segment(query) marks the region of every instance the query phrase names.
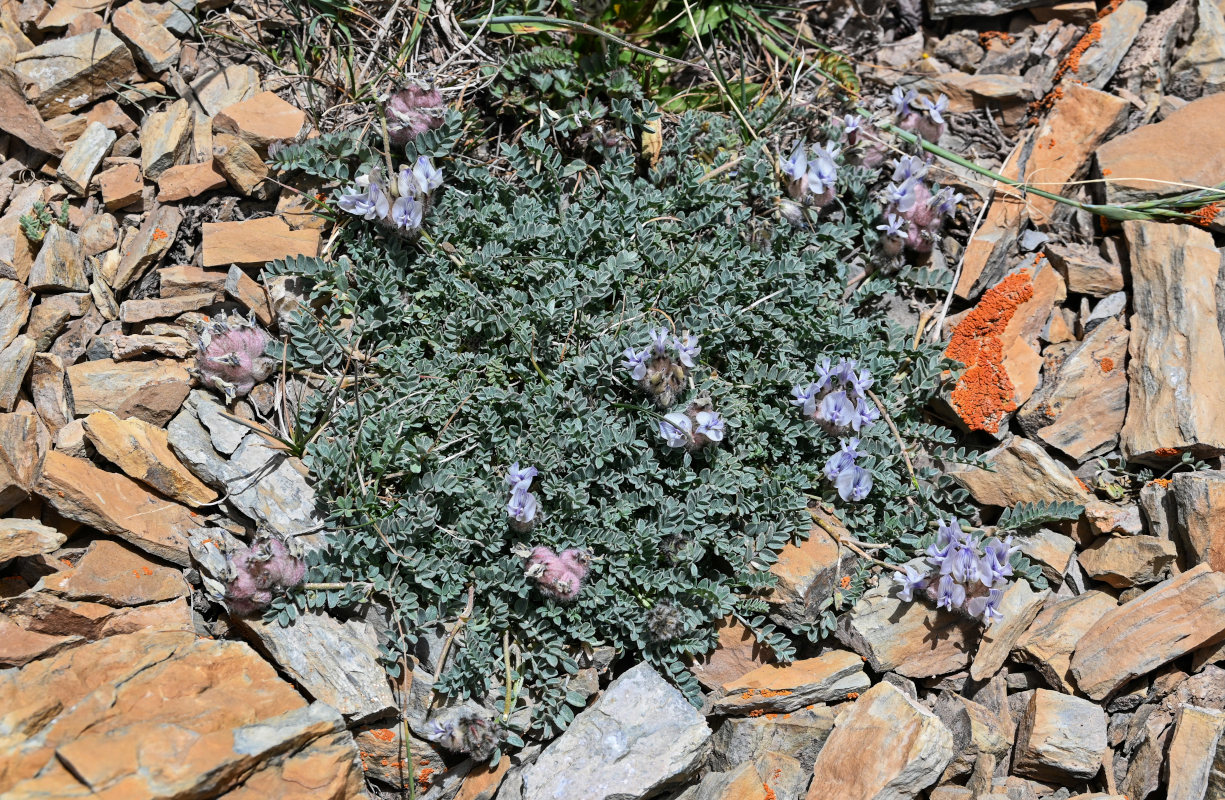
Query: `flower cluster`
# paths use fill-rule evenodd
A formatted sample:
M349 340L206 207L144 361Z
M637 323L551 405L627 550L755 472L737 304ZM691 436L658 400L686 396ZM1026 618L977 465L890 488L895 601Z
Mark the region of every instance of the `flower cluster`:
M867 497L873 485L872 473L855 463L860 454L857 449L860 441L856 436L840 440L841 448L828 459L824 468L825 476L835 487L843 501L860 501Z
M507 506L511 527L521 532L526 532L533 527L538 508L537 500L530 490L532 481L538 474L536 467L528 466L521 469L517 461L511 467L506 477L507 484L511 486L511 496Z
M923 593L940 608L951 610L958 609L989 624L1002 617L999 607L1006 587L1013 573L1010 557L1021 548L1012 545L1012 538L991 538L977 542L954 521L947 523L941 519L935 542L926 549L926 565L919 569L909 563L893 574L894 580L902 586L901 599L912 602L917 591Z
M805 142L799 142L795 147L790 157L783 162L780 169L787 179L787 192L791 198L819 208L823 207L834 199L837 174L836 159L841 150L832 142L827 142L825 146L814 145L810 153Z
M927 141L936 142L947 128L943 113L948 109L949 99L943 93L934 100L926 97L918 97L914 90L905 90L900 87L895 87L889 96L900 128L914 133Z
M231 611L242 616L267 608L276 595L301 584L307 568L303 559L295 553L288 542L274 534L259 534L249 547L239 547L227 555L227 579L224 596Z
M248 394L255 385L269 378L277 363L264 352L271 340L270 335L255 323L254 315L248 320L234 314L228 318L221 313L204 325L200 332L196 362L196 369L203 384L221 391L229 401Z
M624 351L622 365L651 397L658 407L665 408L672 406L684 388L686 376L696 365L696 359L702 349L698 344L699 337L686 331L679 337L671 336L665 327L650 332L652 342L651 346L639 351L629 347Z
M393 181L386 181L380 172L372 171L358 177L353 184L340 194L338 203L342 210L364 219L377 221L402 233L412 233L421 227L424 213L434 191L441 186L443 179L442 170L434 166L431 160L422 155L412 167L403 164Z
M836 366L827 358L817 365L818 380L807 385L795 385L792 391L793 397L792 404L802 409L804 415L819 423L829 432L860 431L862 427L879 419L879 411L866 394L875 381L866 369L860 370L855 359L841 358Z
M725 429L725 422L719 414L711 408L708 400L698 400L691 404L685 411L668 413L659 423L659 433L669 447L695 450L723 440Z
M410 85L391 94L385 106L389 143L394 146L402 147L425 131L437 128L442 124L444 108L443 98L436 88L415 85Z
M563 550L559 555L547 546L536 546L531 552L528 558L525 574L528 578L535 580L541 592L547 596L563 601L570 601L576 598L589 569L590 557L586 551L572 548Z
M964 197L949 187L945 187L934 193L927 180L928 163L918 156L904 156L893 163L892 182L884 189L885 222L877 228L882 232L882 249L889 255L899 255L905 247L916 252L928 252L947 219L953 214Z

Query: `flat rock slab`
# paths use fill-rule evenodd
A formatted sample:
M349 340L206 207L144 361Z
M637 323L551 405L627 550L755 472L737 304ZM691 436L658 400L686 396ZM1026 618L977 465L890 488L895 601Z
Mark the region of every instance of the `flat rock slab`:
M268 217L259 219L236 222L204 223L202 229L203 266L262 266L268 262L293 256L318 256L321 239L320 231L307 229L293 231L281 218Z
M1130 348L1128 409L1121 437L1121 450L1128 460L1168 457L1171 452L1189 450L1204 457L1225 453L1225 395L1220 391L1219 376L1225 375L1225 345L1217 316L1225 313L1217 303L1216 286L1223 259L1210 232L1188 225L1172 225L1131 220L1122 224L1130 252L1133 289Z
M715 689L775 660L772 651L760 644L752 631L730 615L716 624L718 643L715 649L708 654L695 658L690 670L702 685L709 689Z
M189 597L191 589L180 570L167 567L152 560L133 548L105 539L99 539L94 542L74 567L46 576L42 582L41 589L69 600L98 602L117 607L134 606L166 601L179 597Z
M325 614L303 613L287 627L254 619L231 618L232 623L262 652L310 696L336 708L352 725L392 714L397 708L385 671L379 662L378 634L370 624L354 618L343 622Z
M1225 143L1218 134L1220 121L1225 115L1225 93L1218 93L1189 103L1160 122L1143 126L1131 132L1108 141L1097 150L1098 164L1106 180L1107 202L1122 203L1187 192L1185 184L1212 186L1220 182L1225 174Z
M1178 555L1176 545L1168 540L1146 535L1100 537L1078 555L1079 562L1090 577L1117 588L1149 585L1163 579Z
M977 681L987 680L1000 670L1016 642L1032 623L1050 594L1048 590L1034 591L1026 580L1016 580L1010 584L1004 592L999 608L1002 617L986 628L970 670L971 678Z
M38 91L32 102L47 120L83 107L100 98L116 93L117 83L128 79L136 68L130 51L108 28L103 28L74 36L52 40L17 55L14 69L24 81L34 84Z
M165 430L134 417L123 419L108 411L97 411L84 418L84 425L88 436L100 454L131 477L141 481L167 496L188 506L197 507L217 499L217 493L202 483L171 453Z
M1093 498L1066 466L1052 458L1041 446L1020 436L1013 436L1008 442L984 454L982 458L993 465L994 471L959 465L950 468L949 473L955 480L969 491L976 501L984 505L1007 507L1023 502L1056 502L1067 501L1084 504Z
M56 529L42 524L35 520L8 518L0 520L0 565L13 558L39 555L52 552L62 546L67 537Z
M1169 766L1169 782L1166 795L1167 800L1208 800L1210 787L1219 792L1219 772L1213 767L1221 757L1220 748L1222 736L1225 732L1225 713L1220 710L1185 705L1178 707L1174 730L1169 742L1168 760Z
M978 637L978 624L965 616L931 608L919 600L907 602L897 597L898 587L889 580L882 580L880 585L866 592L855 606L840 619L836 638L868 661L875 672L895 671L909 678L925 678L948 674L964 669L969 665Z
M826 705L816 705L810 708L769 718L764 716L737 718L728 718L716 731L712 739L712 752L707 764L714 771L728 771L738 764L755 759L769 751L785 754L798 760L806 774L810 774L817 755L834 727L835 709Z
M861 696L837 721L833 732L817 757L807 798L813 800L836 797L840 800L904 800L912 798L937 781L954 756L952 735L938 717L889 683L883 681Z
M40 477L50 445L49 434L35 413L8 413L0 415L0 513L6 512L27 498Z
M714 702L713 712L724 714L744 714L755 711L790 712L815 703L843 701L851 694L856 696L870 686L870 681L863 670L863 662L860 656L849 651L835 650L814 658L801 660L785 666L766 665L725 683L722 688L726 695Z
M711 732L702 715L649 665L643 663L618 676L592 706L576 716L569 728L543 751L537 761L523 770L522 800L553 800L580 797L590 800L620 800L650 797L696 773L709 752Z
M184 506L154 495L127 477L99 469L87 460L52 451L47 454L42 474L35 488L36 493L62 516L116 536L156 556L184 566L189 563L188 541L193 532L203 527L203 520Z
M770 572L778 578L778 582L765 597L772 607L772 616L786 624L812 623L819 615L819 604L828 597L840 575L849 574L854 554L844 547L840 547L822 525L813 524L806 540L798 544L790 543L779 552L777 561L770 566ZM846 532L837 518L818 509L814 513L818 514L821 522L836 531Z
M301 774L306 785L316 784L318 775L300 759L313 754L319 742L333 771L319 789L332 788L325 796L338 799L364 797L356 751L339 714L322 703L309 704L245 643L199 640L192 633L134 633L87 644L15 670L0 672L0 729L14 734L0 740L0 793L8 800L44 800L50 797L76 797L93 793L137 797L217 797L270 770L282 782ZM345 758L337 758L336 746L345 747Z
M135 417L156 426L164 426L177 412L190 390L191 377L180 362L170 360L117 362L107 358L70 365L65 369L72 392L75 411L80 416L108 410L120 418Z
M1209 642L1225 632L1225 573L1214 572L1208 565L1201 564L1150 589L1141 596L1106 613L1080 639L1072 656L1071 667L1078 688L1092 699L1099 700L1111 694L1131 679L1145 675Z
M1219 571L1225 571L1225 471L1206 470L1175 474L1169 487L1173 502L1173 531L1192 564L1204 563Z

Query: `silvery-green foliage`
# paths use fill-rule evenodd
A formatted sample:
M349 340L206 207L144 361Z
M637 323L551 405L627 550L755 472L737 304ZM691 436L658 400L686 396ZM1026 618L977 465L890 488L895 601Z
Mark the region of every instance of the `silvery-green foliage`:
M335 410L321 391L305 405L306 427L331 414L325 433L312 441L306 459L333 513L329 549L313 557L311 581L371 585L401 615L387 657L409 650L424 623L456 619L473 589L475 603L437 687L449 695L503 701L505 634L512 644L513 685L532 698L536 734L566 727L584 698L566 687L581 647L603 645L651 662L696 702L699 690L686 661L715 647L715 621L735 614L785 661L795 652L792 639L767 621L770 566L783 546L808 536L810 502L829 503L858 537L885 542L928 527L940 507L965 515L964 492L951 488L935 468L919 466L919 485L912 485L897 442L883 419L863 427L858 463L873 473L874 489L864 502L843 504L821 470L840 442L791 406L791 386L807 379L821 357L853 357L875 377L874 389L912 449L952 446L952 434L923 420L921 408L938 389L945 364L937 346L921 345L886 317L878 298L897 288L885 277L870 277L844 299L848 278L863 267L879 212L867 195L871 176L856 167L841 171L840 195L811 230L778 223L774 156L760 143L741 148L729 123L713 115L691 114L670 130L659 166L641 177L632 156L606 147L599 168L564 157L542 138L526 134L496 169L431 149L448 176L418 242L402 242L357 219L346 227L335 261L301 258L272 264L271 271L304 275L314 284L314 310L295 321L288 356L299 369L334 374L347 362L361 368ZM650 328L699 333L702 351L677 409L703 397L726 419L726 435L716 448L670 449L657 433L660 413L621 366L623 350L646 345ZM525 574L523 551L538 546L582 549L592 557L581 591L571 603L546 597ZM532 529L522 534L508 525L505 473L516 462L539 468L531 489L539 505ZM296 602L317 607L353 600L360 591L308 592ZM721 179L702 181L704 173L738 155L743 159ZM445 124L431 142L455 141L458 129ZM374 356L372 363L350 362L353 347ZM801 633L828 631L832 615Z

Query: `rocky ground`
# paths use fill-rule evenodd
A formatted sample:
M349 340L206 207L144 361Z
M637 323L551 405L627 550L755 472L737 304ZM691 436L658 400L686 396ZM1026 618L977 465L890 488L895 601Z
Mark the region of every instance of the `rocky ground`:
M0 5L0 415L0 797L18 798L350 798L415 789L425 798L846 798L1106 798L1190 800L1225 797L1225 472L1184 468L1147 482L1120 463L1149 463L1158 477L1187 454L1215 465L1225 448L1225 282L1216 209L1202 211L1199 225L1105 220L953 170L971 199L972 236L947 239L934 265L956 271L954 313L918 315L914 323L971 366L941 410L987 443L994 472L966 467L955 475L985 511L1036 500L1084 504L1081 520L1023 537L1022 550L1041 567L1051 589L1014 584L992 629L899 597L887 570L840 620L836 642L815 657L776 666L738 623L727 623L715 654L691 668L710 694L699 712L646 664L612 675L609 653L594 653L579 678L589 706L559 739L483 767L413 737L409 762L400 717L416 732L427 714L441 635L405 678L391 683L377 661L381 620L303 616L290 628L220 614L201 591L221 552L258 528L309 538L320 523L306 469L258 429L281 402L273 381L228 406L190 371L201 327L213 313L242 313L273 329L296 302L292 281L262 275L267 260L325 252L327 229L300 192L278 186L265 163L269 146L312 133L293 86L201 46L192 31L205 15L246 30L254 13L242 4L24 0ZM1208 0L1149 6L1139 0L1032 7L1013 0L932 0L923 30L880 46L869 80L949 94L954 116L941 145L1048 190L1108 203L1150 198L1225 180L1225 7ZM773 567L781 582L770 599L781 625L811 621L854 558L829 517Z

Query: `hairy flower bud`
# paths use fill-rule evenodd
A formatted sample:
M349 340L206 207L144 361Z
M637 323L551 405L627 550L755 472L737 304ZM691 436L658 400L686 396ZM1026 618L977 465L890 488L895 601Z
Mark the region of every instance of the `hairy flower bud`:
M275 596L301 584L306 570L305 563L288 541L275 534L261 532L249 546L241 547L227 554L228 578L225 595L228 606L233 613L244 615L253 613L267 607Z
M234 316L227 319L221 314L204 326L200 334L196 368L204 385L219 390L230 400L244 396L257 384L267 379L274 371L277 362L265 354L265 348L271 341L271 337L251 319Z
M536 582L542 594L560 601L573 601L578 595L589 569L590 557L586 551L571 548L556 554L550 547L538 546L531 551L524 574Z
M445 109L442 96L436 88L429 88L418 85L410 85L390 95L385 108L390 143L394 146L402 147L425 131L437 128L442 124Z

